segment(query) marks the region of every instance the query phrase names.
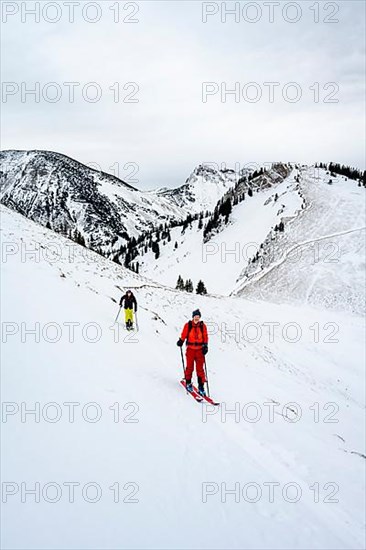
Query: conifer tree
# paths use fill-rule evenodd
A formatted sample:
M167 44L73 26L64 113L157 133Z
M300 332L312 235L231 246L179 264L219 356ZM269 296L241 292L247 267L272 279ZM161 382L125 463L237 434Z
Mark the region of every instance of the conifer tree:
M181 276L179 275L178 279L177 280L176 287L174 287L178 290L184 290L184 282Z
M196 293L202 295L203 295L207 294L207 290L202 280L199 280L199 281L196 288Z

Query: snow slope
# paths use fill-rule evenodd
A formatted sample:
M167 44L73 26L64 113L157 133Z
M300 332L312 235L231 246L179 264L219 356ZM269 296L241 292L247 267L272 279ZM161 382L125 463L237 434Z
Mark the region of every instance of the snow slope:
M280 305L229 297L200 297L171 290L124 269L2 207L2 399L10 413L2 424L2 478L14 491L3 505L1 542L5 548L127 549L131 548L248 549L358 549L364 547L364 498L365 468L363 319L354 315L289 304ZM214 411L193 401L177 383L181 375L180 355L175 344L183 323L198 305L211 332L208 359L211 393L223 403ZM139 331L132 335L121 332L117 342L114 320L121 291L132 286L140 304L138 313ZM43 490L38 504L29 493L21 502L22 481L31 489L37 481ZM30 410L38 402L43 412L36 423L33 415L20 416L23 401ZM66 483L76 482L74 502L70 503ZM70 422L66 403L75 403L75 422ZM223 497L223 484L243 491ZM98 422L85 421L101 410L103 414ZM273 340L267 330L269 322L276 322ZM269 498L268 483L276 483L273 500ZM94 498L98 485L102 492L97 503L86 502ZM89 481L95 484L82 498L81 492ZM120 421L115 423L116 402L120 404ZM120 498L116 503L113 492L119 482ZM319 323L319 338L314 338L314 323ZM46 491L49 482L59 485L61 494L53 487ZM40 333L40 339L26 331L33 328ZM302 336L293 341L296 324ZM70 323L74 323L74 338L69 338ZM273 422L268 413L271 402L274 408ZM61 411L59 422L48 421ZM203 498L205 487L215 493ZM237 408L239 416L224 413ZM35 248L35 257L25 253Z
M233 208L233 212L228 226L210 239L207 243L203 243L203 234L198 229L198 222L192 222L192 231L188 230L182 235L180 226L171 230L171 242L160 247L160 256L157 263L151 250L140 259L140 272L153 279L174 287L179 275L186 279L191 278L196 285L199 279L203 280L209 292L228 295L235 288L237 279L242 271L255 254L273 226L280 222L281 218L286 215L291 216L295 215L301 208L303 201L297 189L293 174L280 183L268 189L260 190ZM273 200L277 192L278 200ZM174 248L176 241L179 248Z
M298 187L298 191L304 198L306 206L296 217L286 219L285 232L276 234L272 231L268 237L259 261L243 270L232 294L281 303L309 304L317 307L350 311L361 315L365 315L365 260L366 196L364 187L358 187L357 182L340 176L332 178L332 185L328 184L330 178L324 169L317 170L314 178L314 168L307 168L300 171Z

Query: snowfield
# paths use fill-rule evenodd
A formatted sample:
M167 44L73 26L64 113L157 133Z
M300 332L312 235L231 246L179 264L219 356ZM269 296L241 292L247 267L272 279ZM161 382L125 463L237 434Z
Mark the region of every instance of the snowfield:
M350 296L360 289L362 262L359 258L359 230L365 224L360 210L351 209L362 200L355 193L353 205L347 206L346 193L339 192L339 206L330 200L321 225L311 232L311 194L320 191L306 182L305 173L301 190L309 207L300 214L309 220L308 239L344 231L344 248L337 266L309 265L304 257L300 273L295 274L296 264L281 287L286 267L284 261L258 280L258 294L252 282L237 289L246 297L198 296L168 288L188 260L208 285L208 268L193 255L185 261L183 252L176 272L164 281L163 272L171 260L142 276L127 270L2 206L2 374L2 547L10 549L171 549L364 549L365 485L365 376L364 319L358 307L329 309L314 297L340 273L342 283L347 279ZM222 403L218 408L197 403L179 385L182 369L177 340L183 325L198 306L211 333L207 361L211 395ZM250 219L246 200L233 211L233 223L225 232L241 230L249 239L264 240L272 223L277 223L277 207L271 202L261 210L260 219ZM125 333L122 322L114 324L121 293L131 287L138 299L138 332ZM295 228L301 196L289 181L278 188L252 197L262 203L277 191ZM230 270L224 272L225 288L212 287L212 291L229 291L235 282ZM344 224L332 224L332 213L337 208L342 209ZM286 300L282 300L285 284L289 290ZM300 292L292 292L292 280ZM335 192L336 184L325 191Z
M284 233L278 233L272 240L273 232L266 245L267 258L264 257L260 268L256 267L244 270L233 294L282 303L309 304L326 309L348 310L361 315L365 315L365 246L366 214L365 190L354 181L340 176L330 178L323 169L316 170L312 167L300 171L298 190L304 198L306 207L290 220ZM331 178L332 184L328 183Z

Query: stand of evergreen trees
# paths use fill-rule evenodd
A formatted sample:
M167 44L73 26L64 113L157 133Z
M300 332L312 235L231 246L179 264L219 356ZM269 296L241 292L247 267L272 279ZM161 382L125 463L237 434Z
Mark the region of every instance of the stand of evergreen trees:
M176 285L175 289L193 293L194 287L191 279L187 279L185 282L182 277L179 275ZM202 280L199 280L199 281L196 287L196 294L200 294L202 295L207 294L207 290Z
M215 208L214 212L208 221L204 229L203 234L204 239L208 237L212 233L214 229L218 228L223 221L226 225L229 221L229 217L232 211L232 197L225 195L217 204Z
M274 230L277 231L283 232L284 230L284 224L282 221L274 227Z
M354 180L359 181L359 184L366 187L366 171L361 171L352 167L331 162L329 164L320 162L321 163L316 163L315 168L322 168L329 171L334 178L337 174L348 178Z
M137 238L133 237L129 239L126 245L121 246L119 250L113 254L112 260L117 263L122 264L127 268L134 270L133 263L137 256L141 254L146 254L150 249L153 253L156 260L160 257L161 250L161 246L164 246L171 241L171 229L177 227L181 227L181 234L184 234L187 228L192 227L192 223L198 220L198 229L202 229L203 225L203 219L209 216L209 211L203 211L196 214L188 214L186 218L180 221L174 220L159 225L156 229L152 229L144 232ZM178 248L177 240L174 245L174 251Z

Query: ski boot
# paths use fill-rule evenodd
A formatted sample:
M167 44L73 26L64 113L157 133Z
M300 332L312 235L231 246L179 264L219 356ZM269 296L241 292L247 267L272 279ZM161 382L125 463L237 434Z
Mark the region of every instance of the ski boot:
M205 391L204 386L201 381L199 381L198 386L198 392L200 396L205 397L206 395Z
M192 392L193 390L193 386L191 380L186 380L186 389L188 392Z

